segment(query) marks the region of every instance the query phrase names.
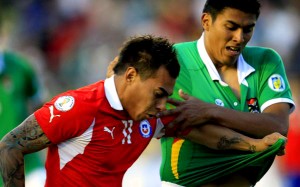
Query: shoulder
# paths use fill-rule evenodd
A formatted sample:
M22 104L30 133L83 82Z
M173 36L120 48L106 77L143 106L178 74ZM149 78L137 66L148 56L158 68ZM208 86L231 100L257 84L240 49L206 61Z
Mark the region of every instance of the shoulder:
M250 58L263 60L266 59L272 59L276 60L281 59L281 57L278 52L271 48L262 47L254 46L246 46L242 53L244 57L244 58L248 59Z
M197 62L199 58L199 54L197 48L197 41L190 41L192 42L188 42L178 43L174 45L181 68L182 69L186 68L190 69L191 68L195 68L194 66L197 64L193 64L196 63ZM190 62L195 62L193 63Z
M28 61L25 57L18 53L9 51L5 51L3 54L4 60L6 63L7 64L16 64L20 66L27 67L31 67Z
M101 98L105 96L104 89L104 81L103 80L96 82L79 88L75 90L70 91L82 98L87 99L94 99Z
M278 64L282 64L282 60L280 55L274 49L270 48L254 46L248 46L243 50L242 55L246 62L255 67L256 66L261 66L264 64L274 64L272 65Z
M24 74L27 76L31 76L31 77L35 75L35 71L33 66L32 65L25 56L22 55L16 52L6 51L3 53L3 57L5 65L6 66L11 69L14 69L14 71Z
M58 100L60 100L59 102L74 102L74 103L77 107L78 105L91 108L98 107L105 97L104 88L104 81L98 81L98 82L88 85L73 90L69 90L60 94L59 94L53 98L53 102L58 102Z
M183 51L186 50L190 50L197 49L197 41L192 41L188 42L183 42L174 44L174 49L175 47L176 51L180 51L179 52L183 50Z
M174 44L174 47L188 47L193 46L197 44L197 43L196 39L195 41L183 42L178 43Z

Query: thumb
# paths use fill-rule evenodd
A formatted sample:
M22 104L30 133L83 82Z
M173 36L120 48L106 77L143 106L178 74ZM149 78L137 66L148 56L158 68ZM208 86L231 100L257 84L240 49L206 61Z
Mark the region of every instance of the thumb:
M182 91L184 90L180 89L178 92L180 97L184 99L185 100L187 100L191 97L189 95Z

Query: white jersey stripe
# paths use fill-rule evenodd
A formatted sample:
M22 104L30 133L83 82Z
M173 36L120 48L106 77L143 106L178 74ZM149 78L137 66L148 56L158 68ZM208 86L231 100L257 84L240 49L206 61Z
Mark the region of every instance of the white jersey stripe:
M88 129L81 135L68 140L57 145L58 147L58 152L60 160L60 169L64 169L62 168L75 157L79 154L83 154L85 148L89 143L91 141L93 132L93 128L95 124L95 117L92 123Z

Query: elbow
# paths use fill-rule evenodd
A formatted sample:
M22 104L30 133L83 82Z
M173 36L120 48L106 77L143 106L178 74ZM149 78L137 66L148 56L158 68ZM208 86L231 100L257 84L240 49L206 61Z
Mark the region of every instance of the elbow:
M282 135L287 137L288 134L289 124L286 125L281 127L281 131L280 132Z
M287 137L289 129L289 118L285 118L287 119L283 120L280 127L281 127L281 132L280 132L282 135Z
M277 129L276 128L274 132L277 132L284 136L287 136L289 128L289 123L287 122L281 122L280 124L279 122Z
M284 136L287 136L289 128L289 120L288 115L284 117L277 117L279 116L274 117L273 115L273 119L271 125L270 123L271 133L275 132L279 133Z
M23 163L23 160L24 156L21 150L16 148L12 145L4 141L0 141L0 168L2 168L2 166L7 164L10 163Z
M1 170L0 171L0 175L2 175L3 183L4 181L5 186L25 186L24 175L24 160L23 153L19 150L10 145L3 141L1 142L0 143L0 166Z

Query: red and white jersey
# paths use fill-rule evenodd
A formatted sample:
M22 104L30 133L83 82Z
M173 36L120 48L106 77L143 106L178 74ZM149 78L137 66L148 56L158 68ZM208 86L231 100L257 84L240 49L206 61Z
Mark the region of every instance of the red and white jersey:
M122 186L122 182L123 176L128 168L134 163L146 147L153 136L161 136L158 135L163 127L161 120L155 118L139 122L133 121L123 109L116 91L113 77L81 88L63 93L55 97L34 113L38 123L52 144L49 148L46 163L46 169L47 175L46 182L46 186L52 187L67 186L77 186L118 187Z

